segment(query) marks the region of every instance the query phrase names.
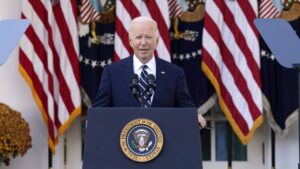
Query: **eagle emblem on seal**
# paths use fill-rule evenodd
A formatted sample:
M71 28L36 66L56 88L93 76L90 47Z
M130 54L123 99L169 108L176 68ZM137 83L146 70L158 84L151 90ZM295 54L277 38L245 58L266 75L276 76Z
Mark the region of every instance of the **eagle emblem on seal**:
M139 118L131 121L126 124L123 128L120 135L120 145L122 150L125 155L126 156L130 159L137 162L146 162L151 160L157 157L160 153L162 149L163 145L163 134L159 126L154 122L148 119L143 118Z
M146 149L148 152L148 148L152 145L152 141L149 141L150 136L150 132L144 129L140 129L134 132L134 134L133 146L134 146L139 149L140 152L144 152Z

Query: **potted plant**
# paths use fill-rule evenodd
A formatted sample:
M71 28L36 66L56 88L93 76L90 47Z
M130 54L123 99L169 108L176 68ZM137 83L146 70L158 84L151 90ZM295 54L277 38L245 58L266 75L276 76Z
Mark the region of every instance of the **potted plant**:
M22 118L20 113L12 109L8 106L6 104L0 103L0 166L3 162L5 165L9 165L10 158L13 158L20 155L23 156L32 145L31 144L31 139L29 126L27 122Z

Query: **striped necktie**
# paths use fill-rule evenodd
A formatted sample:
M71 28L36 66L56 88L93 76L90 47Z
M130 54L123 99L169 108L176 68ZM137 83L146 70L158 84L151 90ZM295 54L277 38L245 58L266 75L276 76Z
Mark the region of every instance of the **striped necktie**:
M143 101L144 105L142 105L146 108L151 106L151 98L150 94L147 89L148 83L148 72L145 70L149 67L146 65L142 65L142 70L139 81L140 95L140 99Z

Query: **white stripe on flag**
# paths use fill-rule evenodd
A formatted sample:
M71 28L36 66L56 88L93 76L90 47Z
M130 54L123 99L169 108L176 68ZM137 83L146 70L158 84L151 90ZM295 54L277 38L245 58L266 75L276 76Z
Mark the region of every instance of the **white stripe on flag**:
M127 5L133 7L131 8L137 9L139 15L151 16L154 15L159 17L162 16L161 21L164 21L164 23L167 26L161 29L169 28L170 24L169 19L168 3L167 0L160 0L150 3L156 3L157 9L159 10L160 14L155 13L154 8L147 6L145 2L140 0L126 1L120 0L116 2L116 17L118 18L116 21L116 25L123 25L123 26L125 30L120 29L116 29L115 37L115 52L119 59L125 58L134 53L129 53L130 49L126 48L124 44L128 43L128 39L125 38L121 35L127 34L128 37L128 33L131 20L132 20L131 16L133 15L135 10L129 11L128 12L124 4L126 3ZM167 46L166 43L169 43L164 40L165 39L160 37L163 36L167 36L167 40L169 37L169 35L162 35L160 32L160 36L158 45L156 50L158 54L159 57L165 60L170 61L170 53L168 48L167 50ZM168 33L168 30L164 30L167 31Z
M24 0L22 3L22 17L31 20L31 23L20 43L20 71L32 90L33 95L42 114L45 122L47 124L49 137L49 145L52 151L55 151L55 145L58 141L58 137L68 128L71 123L81 112L81 102L79 86L79 72L78 55L79 51L78 40L76 5L75 0L65 1L58 1L53 5L50 0Z
M242 2L236 1L219 0L217 1L206 1L203 36L203 47L202 66L205 73L211 81L216 89L221 105L221 107L237 135L244 144L248 143L257 127L262 123L262 98L260 76L260 62L258 37L252 23L256 17L257 11L257 4L251 0L246 0Z

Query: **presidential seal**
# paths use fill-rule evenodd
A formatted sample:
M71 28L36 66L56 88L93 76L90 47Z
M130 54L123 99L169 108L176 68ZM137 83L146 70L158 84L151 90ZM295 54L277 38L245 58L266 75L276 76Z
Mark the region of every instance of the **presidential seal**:
M163 135L161 130L157 124L152 121L148 119L142 118L138 118L140 119L135 119L126 124L124 128L122 130L120 137L120 142L121 148L124 154L130 159L137 162L146 162L151 160L158 156L161 150L162 150L163 142Z

